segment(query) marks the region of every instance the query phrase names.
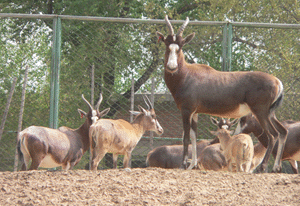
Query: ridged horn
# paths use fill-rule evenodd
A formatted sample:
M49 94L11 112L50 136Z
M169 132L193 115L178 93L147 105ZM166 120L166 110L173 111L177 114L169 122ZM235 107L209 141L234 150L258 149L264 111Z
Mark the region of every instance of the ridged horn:
M91 104L86 100L83 94L82 93L82 98L89 107L91 111L92 109L93 111L93 108Z
M96 105L96 110L99 111L99 108L101 103L103 99L102 93L100 93L100 96L98 101Z
M143 95L143 97L144 101L148 108L148 110L153 109L153 106L147 95Z
M169 32L170 33L168 34L173 36L174 35L174 31L172 26L168 18L168 14L167 16L166 14L165 19Z
M181 36L182 37L183 32L185 28L188 24L189 22L189 18L187 17L185 22L183 24L178 31L177 36Z

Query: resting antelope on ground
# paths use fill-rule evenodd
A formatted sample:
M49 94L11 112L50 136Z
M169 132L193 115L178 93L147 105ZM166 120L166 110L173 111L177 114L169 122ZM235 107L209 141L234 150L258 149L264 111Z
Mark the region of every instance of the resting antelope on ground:
M87 113L79 109L77 110L81 116L86 118L85 122L77 129L73 129L66 127L60 127L59 129L55 129L39 126L31 126L25 129L19 134L18 147L18 151L21 162L21 170L27 170L31 158L32 161L29 170L35 170L40 167L47 168L52 168L62 166L62 169L66 170L71 169L79 162L83 155L89 148L89 129L95 119L99 119L107 114L110 108L108 108L99 113L99 107L102 100L102 96L101 94L95 110L82 94L82 98L89 107L89 112Z
M184 132L183 143L184 150L183 155L182 167L186 168L188 160L188 147L191 136L192 148L192 161L188 169L192 169L197 164L196 147L198 113L204 113L216 116L231 118L239 118L252 112L257 118L264 131L265 134L268 139L268 146L267 151L261 166L260 171L264 171L266 167L279 132L279 139L278 150L273 168L274 173L281 171L281 158L286 138L287 131L283 125L279 122L275 116L275 110L281 103L283 99L283 86L281 81L277 78L269 74L262 72L222 72L214 69L207 65L199 64L190 64L186 62L182 49L182 47L193 39L195 32L184 38L182 36L183 32L189 21L188 17L176 35L172 26L166 15L165 19L169 33L167 37L157 31L158 41L164 41L166 48L164 62L164 79L178 107L181 111Z
M148 153L146 161L146 165L149 167L172 168L180 168L180 167L182 163L183 149L182 145L166 145L155 148ZM208 141L210 140L200 140L197 144L197 157L199 156L203 149L210 145L211 146L220 141L217 137L215 139ZM227 125L229 129L236 122L230 122L229 120L225 120L223 121L219 121L217 125L218 128L220 128L224 125ZM188 156L190 159L192 155L191 148L192 145L189 145Z
M289 120L281 122L285 127L288 131L288 133L285 145L282 156L281 160L288 160L292 167L293 172L297 174L298 172L298 166L297 161L300 161L300 122L298 121L294 121ZM246 116L241 118L237 127L236 130L235 134L242 133L247 133L247 134L252 132L258 139L264 147L268 148L268 143L265 132L263 134L263 130L259 123L256 119L252 114L250 114ZM276 156L277 152L277 149L278 141L277 141L273 150L272 151L273 156Z
M148 110L138 105L139 111L129 111L133 114L136 115L135 119L130 123L124 120L120 119L116 120L108 119L101 119L99 120L91 126L89 135L91 144L90 147L92 156L91 161L91 169L96 170L99 163L103 158L106 153L113 153L113 168L117 168L117 160L119 154L124 155L123 165L125 169L130 169L130 162L131 154L133 150L141 138L143 134L147 131L153 131L160 135L163 133L163 129L160 125L157 119L153 106L149 100L147 96L143 99L148 107Z

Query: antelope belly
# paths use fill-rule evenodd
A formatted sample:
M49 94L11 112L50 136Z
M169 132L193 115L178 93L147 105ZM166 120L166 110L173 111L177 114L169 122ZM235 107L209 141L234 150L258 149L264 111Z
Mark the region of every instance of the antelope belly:
M295 161L300 161L300 151L296 153L289 158L290 159L297 160Z
M243 116L245 116L251 113L251 111L248 105L246 104L240 104L236 109L231 111L221 115L223 116L221 117L228 118L239 118Z
M55 161L52 157L51 155L47 154L44 158L39 166L40 167L48 168L52 168L61 166L63 165L56 162Z

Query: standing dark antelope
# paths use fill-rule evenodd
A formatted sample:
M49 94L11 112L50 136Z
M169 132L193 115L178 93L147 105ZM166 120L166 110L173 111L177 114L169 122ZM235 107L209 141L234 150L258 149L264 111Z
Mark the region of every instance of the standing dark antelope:
M182 166L186 169L188 158L188 146L191 136L192 146L192 161L188 169L192 168L197 164L196 151L197 124L198 118L198 113L204 113L216 116L231 118L239 118L252 112L258 119L268 139L268 148L260 169L261 171L265 170L272 150L279 132L280 133L279 140L278 151L273 168L274 173L281 171L281 158L286 138L287 131L275 116L275 109L279 106L283 99L283 85L279 79L266 73L260 72L221 72L214 69L207 65L199 64L190 64L186 62L183 54L182 47L193 39L195 32L184 38L182 36L183 32L189 21L188 17L175 36L171 23L166 15L165 19L169 32L167 37L157 31L158 40L164 42L166 47L164 67L165 67L164 77L166 84L170 91L178 107L181 111L184 131L183 144L184 149Z
M108 108L99 113L99 107L102 100L102 96L101 94L95 110L82 94L82 99L85 101L89 108L89 112L87 113L79 109L77 110L81 116L86 118L85 122L76 130L66 127L60 127L59 129L55 129L38 126L31 126L23 130L19 135L18 147L21 164L21 170L27 170L30 159L32 160L29 170L35 170L39 168L37 167L52 168L62 166L62 169L66 170L71 169L79 162L82 156L89 148L89 129L93 122L107 114L110 108Z

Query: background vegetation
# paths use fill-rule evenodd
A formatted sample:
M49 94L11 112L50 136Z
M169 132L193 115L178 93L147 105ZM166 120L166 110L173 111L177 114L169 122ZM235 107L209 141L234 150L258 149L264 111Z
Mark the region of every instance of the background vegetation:
M130 95L131 79L135 78L135 92L149 92L151 87L151 77L155 77L156 93L167 93L163 79L163 61L164 45L157 44L156 31L167 33L165 25L145 24L133 24L67 20L62 20L62 31L59 124L76 128L82 123L79 119L77 108L87 109L80 97L83 93L89 100L90 96L90 83L91 67L95 68L96 102L100 91L104 94L104 101L101 108L111 107L110 117L115 118L120 114L128 111L128 99ZM18 118L20 107L22 85L25 65L30 68L26 93L26 101L24 115L23 128L33 125L49 126L50 71L52 39L53 35L51 19L1 18L0 26L0 115L4 110L13 77L18 77L18 81L9 112L3 136L0 142L0 158L1 163L0 170L11 170L13 165L13 158ZM107 1L91 0L67 0L63 1L43 0L39 1L19 0L13 2L4 0L0 4L0 13L48 14L148 19L163 19L166 14L173 20L184 20L187 16L192 21L221 21L271 23L299 24L300 17L298 1L289 0L248 1L224 0L182 0L174 1L142 0L138 1L118 0ZM271 73L281 79L284 84L286 96L284 104L277 114L280 120L290 119L299 120L299 51L300 47L298 29L286 29L239 27L233 27L232 56L232 71L257 70ZM222 42L223 38L222 27L216 26L190 26L185 29L184 36L195 31L196 36L191 43L184 48L187 61L207 64L221 71ZM210 138L208 130L212 129L205 115L201 115L199 127L199 138ZM169 111L168 107L175 107L158 101L156 108L162 111ZM182 130L181 126L176 127L180 134ZM174 115L179 112L175 108Z

